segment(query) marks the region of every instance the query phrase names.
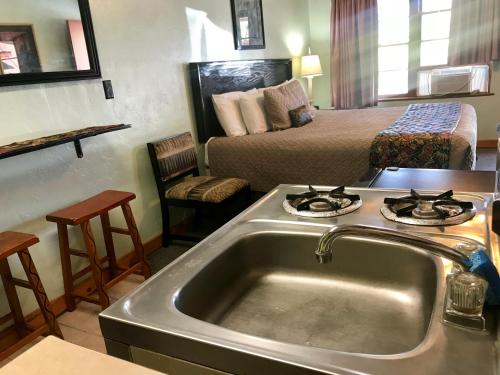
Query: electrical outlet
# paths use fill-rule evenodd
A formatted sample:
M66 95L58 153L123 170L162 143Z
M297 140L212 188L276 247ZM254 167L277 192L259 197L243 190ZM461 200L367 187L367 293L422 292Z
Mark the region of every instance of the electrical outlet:
M114 99L114 94L111 80L104 80L103 82L103 86L106 99Z

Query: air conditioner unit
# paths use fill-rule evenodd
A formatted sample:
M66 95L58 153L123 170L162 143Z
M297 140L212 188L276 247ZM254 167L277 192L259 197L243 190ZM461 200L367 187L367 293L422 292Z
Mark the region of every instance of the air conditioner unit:
M431 74L431 95L440 95L454 93L468 93L472 92L472 72L462 72L460 73L455 73L435 74Z

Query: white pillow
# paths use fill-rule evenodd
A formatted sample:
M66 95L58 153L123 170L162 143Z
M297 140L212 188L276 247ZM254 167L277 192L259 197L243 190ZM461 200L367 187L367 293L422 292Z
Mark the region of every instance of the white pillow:
M246 94L245 92L237 91L216 95L212 95L212 99L218 120L228 137L241 136L248 134L242 115L239 104L240 98ZM254 89L247 92L248 93L253 93L258 90Z
M246 128L249 134L257 134L269 131L271 128L267 122L264 105L264 97L263 90L258 90L258 91L241 96L240 101L240 108Z

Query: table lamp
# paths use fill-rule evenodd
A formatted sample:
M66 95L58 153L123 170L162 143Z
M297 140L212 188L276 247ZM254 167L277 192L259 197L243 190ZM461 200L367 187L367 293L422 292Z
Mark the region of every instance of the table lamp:
M318 55L311 55L309 48L309 55L302 56L301 61L301 76L308 79L308 96L310 101L312 101L313 91L313 85L312 81L314 77L323 75L320 59Z

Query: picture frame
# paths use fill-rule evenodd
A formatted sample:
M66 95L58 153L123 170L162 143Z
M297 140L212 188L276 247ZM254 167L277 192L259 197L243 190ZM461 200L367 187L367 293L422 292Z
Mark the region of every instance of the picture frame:
M29 24L0 24L0 62L2 74L31 73L40 73L42 70L33 26Z
M265 36L263 15L262 0L231 0L231 7L234 39L235 49L240 50L265 49Z

